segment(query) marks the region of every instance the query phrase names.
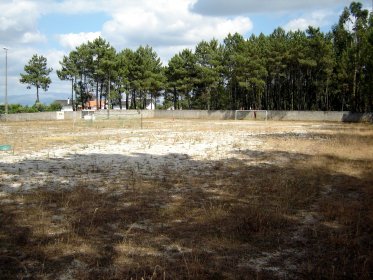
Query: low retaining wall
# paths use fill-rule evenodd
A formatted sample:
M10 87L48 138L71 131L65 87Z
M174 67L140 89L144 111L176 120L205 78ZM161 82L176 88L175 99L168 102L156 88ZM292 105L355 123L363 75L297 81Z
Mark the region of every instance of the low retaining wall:
M64 119L67 120L81 119L82 117L81 111L66 111L68 112L64 112Z
M109 115L107 110L99 110L101 111L96 111L94 114L96 119L108 119L108 117L111 119L118 119L137 118L154 118L155 111L153 110L110 110Z
M40 112L36 113L22 113L14 114L2 115L0 116L2 121L42 121L57 120L57 113L55 112Z
M373 123L373 113L353 113L349 112L327 111L267 111L267 119L270 120L299 121L314 121L337 122L369 122ZM231 110L223 111L190 110L179 110L169 111L157 110L153 112L155 118L193 119L201 119L224 120L231 120L235 119L235 111ZM263 110L255 113L255 119L253 112L245 114L245 112L241 113L241 118L250 120L254 119L261 120L265 120L266 114Z
M355 113L344 111L346 112L332 111L268 111L268 119L273 120L298 121L315 121L338 122L373 122L373 113Z
M342 119L343 122L368 122L373 123L373 113L354 113L348 112L343 114Z
M210 111L204 110L155 110L154 113L154 117L157 118L162 118L185 119L203 119L224 120L231 120L235 118L235 111L233 110Z
M140 117L148 119L153 118L178 119L188 119L235 120L235 111L231 110L221 111L193 110L174 110L170 111L166 110L121 110L110 110L110 119L123 119L127 118ZM267 120L301 121L316 121L339 122L368 122L373 123L373 113L357 113L330 111L326 112L320 111L268 111L267 116ZM0 115L0 121L45 121L62 119L62 112L42 112L38 113L24 113L16 114ZM63 119L67 120L80 119L82 118L82 114L81 110L76 112L63 112ZM102 110L94 112L96 119L107 119L108 114L106 110ZM257 120L264 120L266 114L262 112L259 112L255 115ZM242 119L253 119L253 112Z
M44 121L59 120L63 119L67 120L80 119L81 117L81 113L80 111L76 112L49 112L27 113L10 114L6 115L0 115L0 121Z

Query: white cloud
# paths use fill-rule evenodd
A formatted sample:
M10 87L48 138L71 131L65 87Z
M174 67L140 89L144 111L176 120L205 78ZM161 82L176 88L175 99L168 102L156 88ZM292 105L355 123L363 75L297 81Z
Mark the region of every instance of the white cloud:
M27 44L32 43L43 43L47 42L47 37L39 32L27 32L23 34L21 39L21 43Z
M47 58L48 66L49 67L53 68L53 70L56 70L60 68L59 60L60 62L65 54L66 56L66 53L60 50L50 50L43 55L43 56Z
M161 59L162 63L165 65L167 65L168 61L176 54L177 54L183 50L186 49L194 50L195 45L190 44L192 45L188 45L168 46L160 46L153 49L157 52L157 53Z
M318 27L322 27L326 25L330 24L329 20L333 15L333 13L326 11L316 11L307 16L302 17L294 19L285 24L283 27L286 31L294 31L298 30L305 31L309 26Z
M290 30L294 31L299 30L303 31L307 29L309 26L313 26L314 25L311 21L304 18L300 18L292 20L285 25L284 28L286 31L290 31Z
M253 25L249 18L242 17L238 17L233 19L221 19L219 18L215 19L211 19L211 23L207 25L203 25L204 18L203 20L202 18L198 25L194 26L191 30L186 31L186 38L190 40L190 42L198 43L198 42L203 40L215 38L220 40L225 38L229 33L233 33L237 32L241 34L245 34L252 29Z
M78 46L88 41L92 41L97 38L101 36L101 32L82 32L80 33L76 33L62 34L57 36L58 38L59 43L64 47L69 49L73 49Z
M189 46L193 49L196 44L202 40L209 40L213 38L221 40L231 33L237 32L244 34L252 30L253 25L250 19L242 16L229 18L219 17L207 17L193 13L190 9L195 0L160 0L156 1L146 0L107 0L105 4L101 3L101 9L111 15L111 19L105 22L100 32L76 33L62 34L57 37L59 42L63 47L71 49L89 40L91 41L100 36L104 37L114 46L119 50L125 48L136 48L141 45L150 45L158 52L164 62L171 56L176 53L175 50L179 51L181 46ZM92 6L90 9L96 10L102 1L92 1ZM76 1L78 9L86 4L87 0ZM69 0L62 3L61 5L72 5L73 2Z
M0 17L0 31L13 30L21 31L24 30L28 30L36 26L36 21L40 14L38 10L38 6L31 1L14 1L6 3L0 3L1 16Z
M37 3L32 1L19 0L17 1L7 1L0 3L0 8L1 12L0 17L0 37L3 41L7 42L8 45L20 43L34 43L42 41L45 41L45 36L41 34L37 29L37 21L41 15L39 7Z
M208 40L215 38L220 40L226 37L230 33L238 32L244 34L252 30L253 25L250 19L246 17L234 17L230 18L218 17L206 17L191 12L190 7L196 1L192 0L161 0L156 2L148 0L138 0L136 1L126 1L126 5L117 5L112 15L112 19L106 22L103 27L102 34L112 43L118 48L124 48L126 47L135 48L141 45L149 44L157 50L163 61L167 58L176 53L175 50L180 50L180 46L189 46L193 49L196 44L202 40Z

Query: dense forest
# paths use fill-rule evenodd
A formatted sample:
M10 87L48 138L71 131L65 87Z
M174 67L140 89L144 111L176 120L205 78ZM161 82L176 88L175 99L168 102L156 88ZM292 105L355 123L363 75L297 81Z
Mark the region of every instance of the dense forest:
M102 38L80 45L60 61L61 69L57 71L59 79L71 81L72 99L83 106L87 100L95 99L100 103L110 99L110 104L120 104L129 109L144 109L147 100L163 97L164 103L163 108L174 106L175 109L251 109L284 110L347 110L361 112L371 112L373 108L373 14L362 7L361 3L353 2L350 6L345 8L338 21L328 33L321 32L319 28L309 27L306 31L286 32L281 28L274 30L272 34L255 36L246 39L240 34L229 34L221 43L216 40L199 42L194 50L185 49L171 58L165 67L156 53L150 46L140 46L137 50L125 49L118 52Z

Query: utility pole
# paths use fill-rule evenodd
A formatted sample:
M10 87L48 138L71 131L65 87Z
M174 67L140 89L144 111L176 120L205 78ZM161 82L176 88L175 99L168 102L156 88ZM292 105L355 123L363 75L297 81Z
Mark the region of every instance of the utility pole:
M7 54L8 48L4 47L3 48L5 51L5 114L8 114L8 108L7 91Z
M110 119L110 74L109 72L108 83L108 109L107 107L108 112L107 110L108 119Z

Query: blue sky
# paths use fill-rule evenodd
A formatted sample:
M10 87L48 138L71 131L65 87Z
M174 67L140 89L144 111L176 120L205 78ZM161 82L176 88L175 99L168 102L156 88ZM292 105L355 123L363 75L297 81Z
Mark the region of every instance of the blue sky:
M252 34L270 34L276 27L282 27L286 30L305 30L309 25L320 27L322 31L329 31L332 25L336 23L343 8L351 3L347 0L260 0L141 0L0 0L0 46L9 48L8 53L8 102L32 105L35 101L35 89L26 89L26 85L20 84L19 79L25 65L34 54L43 55L48 59L48 65L54 69L51 75L52 83L48 91L40 94L41 101L47 105L56 99L66 99L70 94L70 84L57 78L55 72L59 67L59 61L78 45L101 35L119 51L124 48L136 48L140 45L148 44L154 48L164 63L175 54L185 48L193 49L198 42L214 38L223 40L228 33L238 32L248 37ZM1 47L0 64L0 104L4 102L5 84L5 52ZM371 0L361 1L365 8L371 9Z

